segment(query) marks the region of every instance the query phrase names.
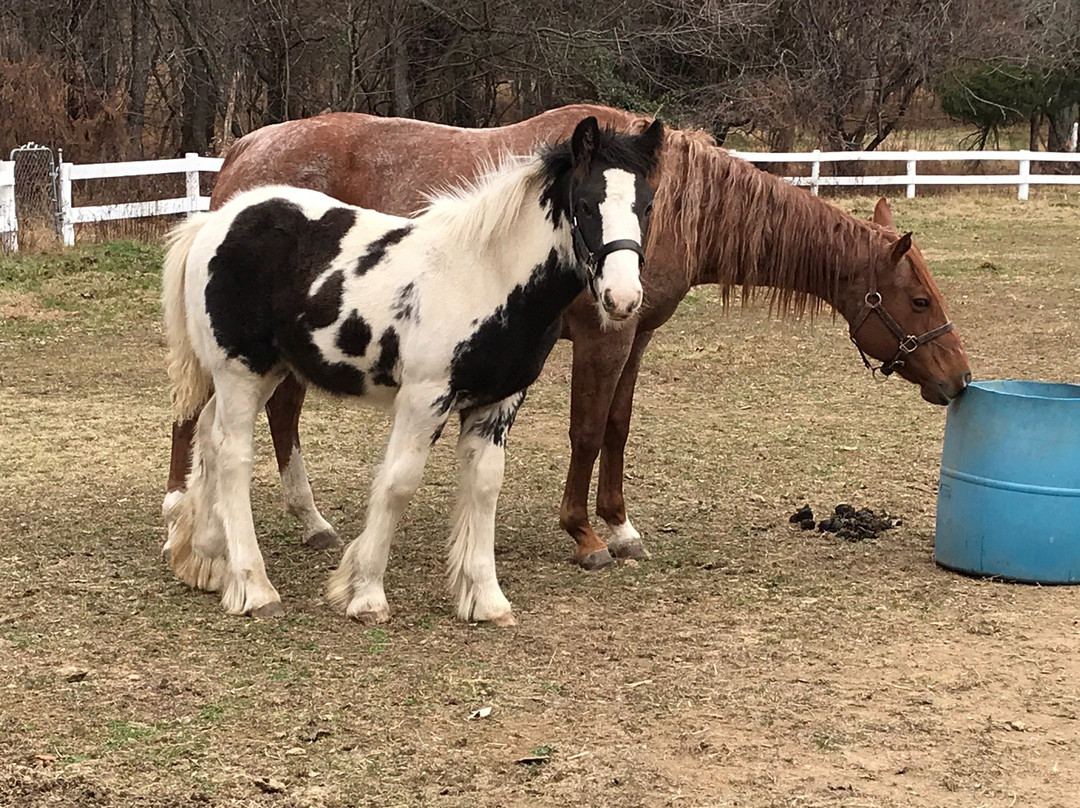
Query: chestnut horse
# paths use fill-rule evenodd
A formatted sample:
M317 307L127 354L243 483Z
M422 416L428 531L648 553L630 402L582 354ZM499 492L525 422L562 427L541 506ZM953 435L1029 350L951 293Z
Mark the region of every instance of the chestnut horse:
M703 131L668 129L663 149L643 280L645 299L636 320L627 327L604 331L589 297L582 295L564 314L563 336L573 341L570 438L572 452L559 523L578 543L574 558L586 570L608 566L614 557L647 557L648 553L626 513L623 486L624 455L637 376L647 344L694 284L719 284L725 301L734 293L746 298L765 288L773 311L797 315L829 305L848 321L850 334L859 350L883 362L882 368L920 386L923 399L942 406L960 393L971 379L967 356L946 315L944 301L911 234L898 234L886 201L879 201L872 222L861 221L809 193L727 154ZM239 140L228 153L213 192L212 209L243 189L263 184L282 183L317 189L346 202L401 215L421 208L425 193L474 177L503 153L529 153L538 142L563 140L586 114L627 133L641 133L652 123L648 117L600 106L575 105L556 109L514 125L490 129L461 129L408 119L382 118L356 113L334 113L266 127ZM316 510L300 452L298 422L305 391L301 383L289 378L266 405L287 508L303 521L305 541L316 548L339 543L335 532ZM193 420L174 425L170 478L163 508L167 525L188 471ZM606 544L593 529L588 516L589 485L597 455L601 456L595 509L611 530Z

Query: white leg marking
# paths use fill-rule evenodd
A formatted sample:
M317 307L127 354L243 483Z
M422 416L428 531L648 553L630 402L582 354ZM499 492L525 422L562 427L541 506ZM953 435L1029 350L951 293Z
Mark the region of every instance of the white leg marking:
M318 543L323 547L341 544L333 527L320 513L315 504L302 454L298 446L294 446L287 464L281 472L281 480L285 507L288 512L298 518L302 522L304 539L308 543Z
M462 620L490 621L503 626L515 624L510 604L498 584L494 552L496 507L504 476L505 464L505 448L481 428L485 421L508 413L512 417L521 402L521 398L515 397L507 401L471 414L464 419L457 449L459 465L459 492L452 525L448 563L448 575L451 590L457 602L457 615ZM500 439L505 441L505 432Z
M609 525L611 532L611 540L608 544L615 544L619 545L641 540L641 535L632 524L628 517L626 521L620 524Z
M447 416L435 414L432 404L440 394L426 387L416 390L402 388L395 401L395 416L384 459L372 484L365 528L361 536L350 543L337 570L331 575L326 596L332 606L363 622L384 622L389 619L389 609L384 590L383 581L394 531L406 506L420 483L433 436Z
M264 561L258 546L253 522L250 499L251 472L253 463L253 431L256 416L280 379L228 373L215 374L214 383L217 401L216 413L210 438L217 455L216 500L213 511L223 526L228 548L229 573L222 594L222 607L231 614L259 613L268 615L280 612L280 597L266 575Z
M223 524L214 516L213 501L216 491L217 453L209 437L216 411L216 397L211 397L200 415L194 436L192 466L187 479L185 490L172 492L166 496L163 508L167 529L167 540L162 551L168 554L170 567L178 578L190 586L207 591L219 591L223 586L227 573L227 551Z
M614 524L609 523L610 537L607 543L611 554L618 558L627 558L640 560L649 559L651 555L644 545L639 531L632 524L628 517L625 522Z

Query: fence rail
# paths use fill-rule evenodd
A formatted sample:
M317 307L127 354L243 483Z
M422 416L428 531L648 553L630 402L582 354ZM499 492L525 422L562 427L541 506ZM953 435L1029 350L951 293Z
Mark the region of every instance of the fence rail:
M1027 150L1003 151L919 151L825 152L821 151L776 153L732 151L732 155L754 163L768 163L785 162L810 164L810 175L786 178L795 185L807 187L816 195L821 187L906 186L906 197L915 198L917 186L1017 185L1017 199L1028 200L1030 185L1080 185L1080 175L1061 174L1031 175L1031 162L1080 163L1080 154L1072 152L1035 152ZM980 175L976 174L945 175L941 174L917 174L918 163L935 162L985 162L1017 162L1017 174ZM904 162L905 174L861 176L820 176L821 164L839 162Z
M824 187L881 187L906 186L906 197L914 198L918 186L1017 186L1017 199L1028 200L1031 185L1080 186L1080 174L1031 174L1031 163L1080 163L1080 154L1070 152L994 151L915 151L829 152L822 151L773 153L734 151L729 154L754 163L787 163L809 165L809 175L785 177L790 183L810 189L815 195ZM58 217L64 246L75 244L75 224L163 215L190 213L208 209L210 198L200 194L200 172L218 172L224 160L188 153L184 158L100 164L60 163L59 204ZM183 173L186 178L186 196L169 199L76 207L73 203L73 183L88 180L158 175ZM0 160L0 238L5 249L17 249L18 239L14 162ZM944 162L1011 162L1016 164L1016 174L929 174L917 172L920 164ZM903 163L903 173L868 175L821 175L822 164L841 163Z
M184 158L97 164L84 164L60 163L60 205L59 218L64 247L75 244L74 224L162 215L191 213L209 209L210 197L200 195L200 173L220 171L223 159L202 157L195 153L187 153ZM174 174L185 173L186 185L186 196L168 199L94 206L73 207L72 182L83 180Z

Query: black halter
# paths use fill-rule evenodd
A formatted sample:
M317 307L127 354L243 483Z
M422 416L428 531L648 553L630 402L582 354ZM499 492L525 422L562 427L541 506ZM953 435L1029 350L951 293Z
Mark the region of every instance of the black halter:
M904 365L907 357L921 346L953 330L954 326L949 320L941 326L918 336L905 334L902 328L883 306L880 293L875 290L866 294L863 308L859 316L850 326L849 335L852 342L859 351L865 367L875 373L880 370L883 376L888 376ZM866 354L856 340L855 335L857 331L863 324L871 312L876 312L889 330L898 340L898 350L893 358L877 367L872 366Z
M617 239L603 244L599 249L594 252L590 249L581 232L575 214L572 218L572 239L575 257L587 270L590 289L595 297L597 297L596 281L602 276L604 260L612 253L621 250L631 250L639 256L639 268L644 267L645 257L644 249L640 243L631 239Z

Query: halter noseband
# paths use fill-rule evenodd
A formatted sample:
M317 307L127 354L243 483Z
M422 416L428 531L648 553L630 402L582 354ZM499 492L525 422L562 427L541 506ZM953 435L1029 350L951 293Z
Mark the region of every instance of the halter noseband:
M617 239L603 244L599 249L594 252L590 249L580 230L576 215L572 219L572 239L575 257L583 265L588 269L590 286L594 286L595 280L602 275L604 261L611 253L621 250L631 250L639 256L639 268L644 265L645 255L642 245L634 239Z
M849 329L849 337L858 350L866 368L875 373L880 370L883 376L888 376L904 365L907 357L921 346L953 330L954 326L951 321L921 335L905 335L904 331L882 304L882 296L874 289L866 294L863 308L859 316ZM872 366L865 352L856 340L855 334L864 323L871 312L876 312L889 330L898 340L898 350L893 358L877 367Z

